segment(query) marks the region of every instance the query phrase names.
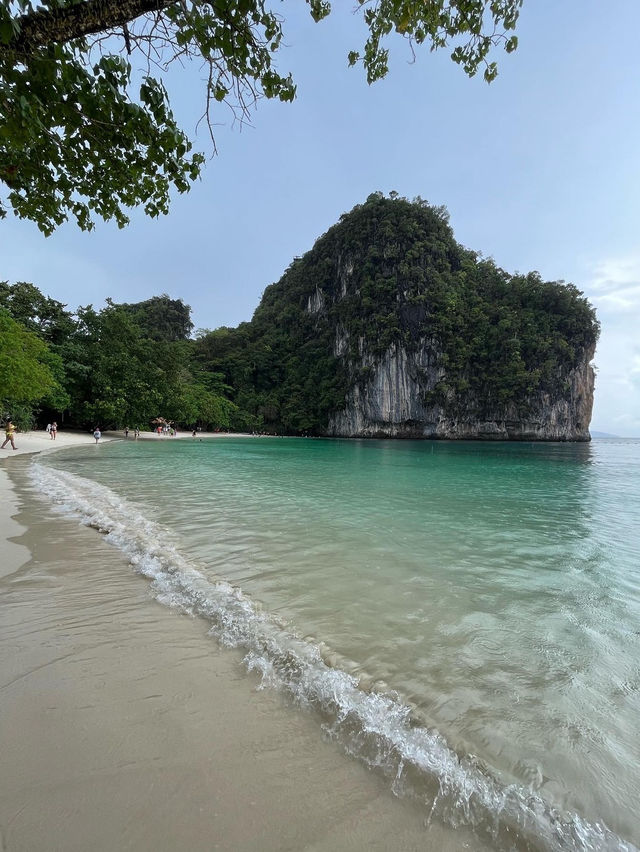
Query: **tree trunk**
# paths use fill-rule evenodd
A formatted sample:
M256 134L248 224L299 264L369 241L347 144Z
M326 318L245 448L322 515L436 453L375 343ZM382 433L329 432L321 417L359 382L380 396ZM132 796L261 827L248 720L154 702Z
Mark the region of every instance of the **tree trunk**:
M122 26L146 13L162 10L174 4L176 0L85 0L85 2L50 10L40 10L24 15L17 19L20 28L18 33L5 45L3 49L23 55L28 55L43 47L55 43L62 43Z

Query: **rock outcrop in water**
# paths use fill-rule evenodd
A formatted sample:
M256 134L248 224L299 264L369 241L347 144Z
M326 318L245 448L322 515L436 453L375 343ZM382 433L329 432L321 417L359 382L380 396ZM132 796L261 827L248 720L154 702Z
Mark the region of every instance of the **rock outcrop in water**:
M251 323L212 333L202 343L202 354L235 390L234 402L277 431L347 437L412 437L466 439L588 441L594 386L593 357L599 329L593 309L574 286L542 281L537 273L513 276L456 243L444 209L374 194L327 232L304 257L295 260L278 284L268 287Z

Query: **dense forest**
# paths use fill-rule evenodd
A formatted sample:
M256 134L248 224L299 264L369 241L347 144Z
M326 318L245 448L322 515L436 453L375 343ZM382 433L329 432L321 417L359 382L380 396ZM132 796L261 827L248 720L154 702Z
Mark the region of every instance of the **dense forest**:
M164 295L136 304L115 304L110 301L98 312L91 305L69 312L61 302L46 297L30 283L0 284L0 397L3 414L22 428L54 419L69 426L92 428L97 424L105 428L149 428L152 420L159 415L180 425L199 424L221 428L246 429L251 427L228 396L232 390L225 386L219 373L202 371L194 357L196 342L188 338L193 328L188 305Z
M267 287L251 322L216 330L193 339L190 307L165 295L134 304L113 304L97 311L90 305L72 312L28 283L0 284L0 397L3 414L23 426L53 418L77 427L146 427L159 415L182 426L322 434L330 414L340 408L351 385L366 381L369 367L358 366L363 349L379 357L391 346L414 347L428 339L437 351L442 380L428 393L444 406L455 406L465 394L490 405L524 401L534 391L560 392L570 370L594 347L600 329L593 309L575 286L542 281L538 274L512 275L455 242L445 209L376 192L338 221L303 257L295 259L279 282ZM347 351L337 351L337 334L346 342Z

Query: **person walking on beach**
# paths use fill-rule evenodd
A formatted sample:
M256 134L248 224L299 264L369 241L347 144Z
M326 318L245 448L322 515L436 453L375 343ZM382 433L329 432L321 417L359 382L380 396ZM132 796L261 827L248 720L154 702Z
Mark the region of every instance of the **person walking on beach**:
M125 438L128 438L129 431L129 427L127 425L124 430L124 434Z
M136 426L134 433L135 440L136 439L138 439L140 435L140 429L137 427Z
M19 449L15 446L14 439L14 435L16 428L10 419L6 424L5 429L5 440L1 446L0 449L4 449L5 445L10 442L13 450Z
M50 434L51 430L51 423L48 423L46 427L46 430L47 434Z
M50 431L50 439L52 440L56 440L57 430L57 424L55 421L51 424Z
M101 437L101 432L99 427L97 426L94 431L93 434L95 441L96 445L97 445Z

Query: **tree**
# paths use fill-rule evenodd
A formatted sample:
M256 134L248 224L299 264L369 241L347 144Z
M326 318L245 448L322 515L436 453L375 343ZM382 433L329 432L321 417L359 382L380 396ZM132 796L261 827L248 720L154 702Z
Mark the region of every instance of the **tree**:
M191 308L180 299L172 300L166 293L138 303L122 304L119 307L127 312L148 337L155 340L175 341L188 339L193 327L190 316Z
M32 406L47 397L66 400L66 396L58 384L58 377L61 373L61 360L51 352L43 340L14 320L5 309L0 308L0 412L2 416L11 416L17 424L23 427L30 425Z
M179 376L180 364L169 344L159 343L143 336L143 332L129 313L120 306L111 303L99 313L89 306L77 310L83 332L82 346L84 362L88 368L83 389L75 401L75 408L71 413L75 422L100 423L103 427L144 426L164 411L168 400L179 392Z
M67 339L74 329L75 325L71 313L65 310L66 306L58 301L45 296L33 284L26 282L18 282L14 284L0 281L0 308L5 308L13 318L28 329L44 339L49 344L57 344Z
M292 101L297 91L292 76L278 72L274 63L283 38L283 19L262 0L47 0L37 7L32 0L0 0L0 183L6 187L5 203L0 196L0 219L11 207L17 216L33 220L46 235L71 216L83 230L93 228L93 216L116 220L120 228L128 223L126 209L141 205L150 217L167 212L171 187L182 193L199 177L204 160L175 121L163 79L172 61L203 60L207 71L204 115L211 132L214 106L225 102L242 121L261 97ZM500 44L510 53L518 45L514 30L523 0L356 0L368 32L363 50L349 52L348 65L363 64L369 84L387 75L388 68L387 36L396 31L413 45L429 44L432 50L453 46L451 57L470 76L482 68L489 83L497 74L496 63L488 60L490 48ZM316 22L331 13L329 0L305 0ZM142 54L148 71L134 86L131 56Z

